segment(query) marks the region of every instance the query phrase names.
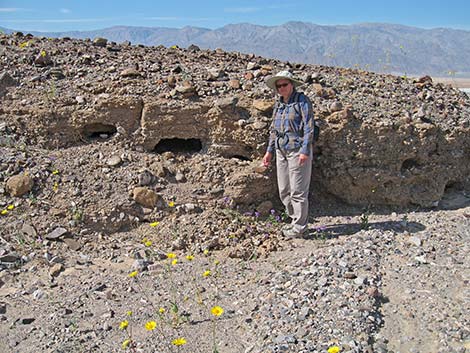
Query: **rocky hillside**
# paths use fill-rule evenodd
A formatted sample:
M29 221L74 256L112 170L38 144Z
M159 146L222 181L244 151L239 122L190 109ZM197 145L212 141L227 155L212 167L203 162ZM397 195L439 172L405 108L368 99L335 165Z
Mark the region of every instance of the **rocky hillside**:
M470 98L463 92L425 77L418 80L325 66L297 65L242 53L171 47L149 47L115 43L104 40L49 39L18 34L1 36L0 110L0 352L118 352L126 341L128 350L174 352L173 339L184 337L187 341L181 352L210 352L216 342L221 352L394 352L406 349L427 352L463 352L470 347L465 289L468 284L470 116ZM323 132L315 150L308 240L287 241L279 233L284 220L272 171L261 167L275 95L265 87L264 79L280 70L289 69L306 84L301 88L311 97ZM215 325L207 308L217 304L226 309ZM150 334L143 324L158 321L158 329Z
M157 28L117 26L100 30L53 33L32 33L39 36L55 37L92 38L100 36L116 42L130 41L135 44L158 45L187 47L194 44L206 49L222 48L226 51L239 51L287 61L372 70L376 72L397 73L412 75L458 76L470 77L470 67L468 63L470 55L470 31L443 28L425 29L392 24L374 23L328 26L302 22L289 22L278 26L263 26L246 23L232 24L213 30L195 27L173 28Z
M273 103L273 95L264 84L265 78L282 69L289 69L305 82L303 89L314 101L316 116L322 126L322 137L316 147L315 180L322 190L351 203L434 206L449 188L469 189L469 146L470 103L466 94L448 86L433 84L431 78L425 77L417 81L394 76L378 75L367 72L316 66L294 65L246 54L207 50L121 45L103 40L63 40L17 36L2 36L1 42L5 49L1 84L3 94L1 112L7 131L16 132L26 144L52 149L81 146L105 135L119 141L128 151L151 152L156 160L166 158L164 152L200 152L222 158L229 164L249 165L234 172L222 167L222 176L204 176L215 172L211 169L195 170L186 166L173 166L169 173L192 183L210 181L210 188L242 204L258 209L260 203L273 199L272 189L265 175L253 173L249 161L256 167L264 151ZM153 165L151 175L163 176L162 167Z

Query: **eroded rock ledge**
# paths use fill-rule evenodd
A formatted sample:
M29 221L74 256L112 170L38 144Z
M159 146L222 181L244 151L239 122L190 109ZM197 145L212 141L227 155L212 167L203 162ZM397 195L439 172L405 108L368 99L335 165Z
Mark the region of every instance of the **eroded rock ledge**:
M434 206L449 188L470 189L470 98L464 93L443 84L434 84L429 76L419 80L346 69L287 63L246 54L207 50L134 46L127 44L108 43L104 46L95 46L91 40L55 39L39 38L18 34L12 36L0 35L3 54L0 82L0 121L27 144L48 148L65 148L93 142L98 136L113 137L128 149L158 154L166 151L203 154L251 161L223 182L224 195L232 197L239 203L259 203L276 197L271 173L264 174L256 173L254 166L264 153L274 96L263 84L266 77L282 69L289 69L306 83L302 89L313 99L316 115L322 126L321 138L315 149L314 181L324 191L351 203ZM18 141L7 139L2 144L14 146Z

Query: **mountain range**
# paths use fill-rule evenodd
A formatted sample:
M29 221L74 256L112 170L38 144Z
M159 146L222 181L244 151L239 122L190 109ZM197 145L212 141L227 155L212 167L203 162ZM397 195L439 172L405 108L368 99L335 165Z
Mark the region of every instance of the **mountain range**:
M37 36L87 38L103 37L115 42L129 41L133 44L152 46L158 45L187 47L193 43L203 49L213 49L220 48L226 51L238 51L291 62L365 69L372 71L405 75L429 75L445 77L470 77L470 31L445 28L425 29L394 24L370 23L347 25L319 25L302 22L289 22L278 26L263 26L246 23L232 24L216 29L210 29L186 26L182 28L116 26L92 31L50 32L27 32ZM14 31L0 27L6 34Z

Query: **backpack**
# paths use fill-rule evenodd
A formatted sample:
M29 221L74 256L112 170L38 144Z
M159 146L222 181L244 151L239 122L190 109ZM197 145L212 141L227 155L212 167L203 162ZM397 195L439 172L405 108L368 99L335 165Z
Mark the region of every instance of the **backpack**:
M317 121L318 120L314 119L314 125L313 138L313 142L317 142L319 140L320 132L320 126ZM293 103L297 103L301 100L299 100L300 95L299 92L293 92L296 93L294 98L295 98ZM275 111L278 109L279 105L279 100L276 100L273 110ZM301 115L301 114L298 110L297 112L297 107L298 106L294 105L294 108L297 114Z

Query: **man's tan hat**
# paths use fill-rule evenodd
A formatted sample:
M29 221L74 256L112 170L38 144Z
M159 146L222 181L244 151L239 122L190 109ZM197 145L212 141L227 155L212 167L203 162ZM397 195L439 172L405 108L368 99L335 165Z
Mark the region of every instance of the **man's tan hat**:
M304 83L298 80L294 79L292 73L286 70L282 71L281 71L274 76L271 77L265 80L266 84L270 89L276 90L276 82L281 79L287 79L291 81L295 88L296 87L303 85Z

